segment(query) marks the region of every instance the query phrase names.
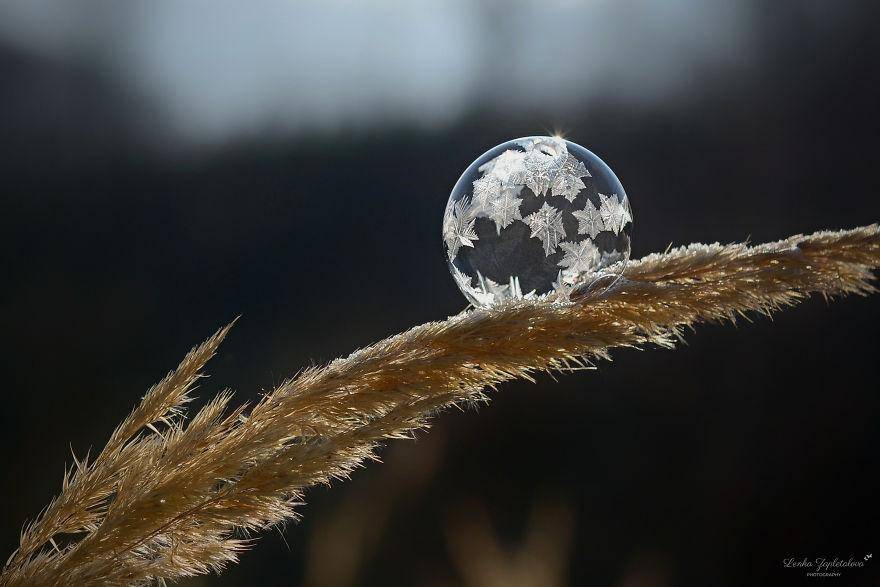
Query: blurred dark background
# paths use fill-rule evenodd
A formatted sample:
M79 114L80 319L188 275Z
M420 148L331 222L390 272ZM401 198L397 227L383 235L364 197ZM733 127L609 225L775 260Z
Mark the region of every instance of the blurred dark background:
M439 225L449 191L467 165L489 147L514 137L558 130L603 157L620 177L634 206L633 257L692 241L764 241L819 229L851 227L879 220L880 5L875 2L646 0L575 2L265 2L60 2L16 0L0 4L0 233L3 411L2 552L12 552L21 526L56 494L70 453L96 449L147 388L220 325L242 314L199 392L204 398L229 385L246 401L311 363L319 364L412 325L456 313L466 305L445 267ZM446 413L416 443L397 443L349 482L310 492L303 521L264 536L236 567L187 585L793 585L805 580L802 571L782 568L784 558L877 555L862 569L845 570L835 584L880 584L878 538L878 336L880 297L827 302L816 298L767 320L698 328L677 351L619 351L596 371L507 385L480 411Z

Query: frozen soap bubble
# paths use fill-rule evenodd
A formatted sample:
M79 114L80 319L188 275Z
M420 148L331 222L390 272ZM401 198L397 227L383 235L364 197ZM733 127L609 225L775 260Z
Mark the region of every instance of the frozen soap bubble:
M450 271L463 294L474 305L487 307L507 299L539 297L556 293L565 296L602 276L620 274L629 257L632 214L628 199L618 178L602 160L584 147L558 137L537 136L512 140L490 149L468 167L453 188L443 217L443 239Z

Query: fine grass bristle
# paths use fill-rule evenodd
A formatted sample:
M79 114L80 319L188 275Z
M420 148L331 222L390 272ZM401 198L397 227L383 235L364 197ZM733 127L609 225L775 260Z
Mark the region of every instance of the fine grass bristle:
M873 272L880 264L880 230L876 224L847 231L821 232L763 245L691 245L631 262L617 281L579 294L572 300L519 300L494 308L467 311L440 322L423 324L319 368L308 369L277 387L252 407L229 408L232 393L222 392L185 422L185 406L202 370L232 326L227 326L190 352L178 368L150 390L113 433L104 449L92 460L78 458L63 480L61 494L22 532L19 549L11 555L0 577L0 585L143 585L221 570L252 543L242 537L295 518L306 488L344 478L375 455L377 444L389 438L406 438L427 425L428 419L443 408L486 400L485 391L513 378L531 379L536 372L582 368L617 347L674 346L684 328L703 322L730 320L750 312L769 313L814 293L826 297L873 292Z

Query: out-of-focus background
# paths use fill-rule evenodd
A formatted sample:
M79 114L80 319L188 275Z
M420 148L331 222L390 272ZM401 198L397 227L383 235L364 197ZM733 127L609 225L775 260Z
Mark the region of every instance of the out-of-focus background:
M228 385L247 401L309 364L321 363L409 326L458 312L466 304L447 271L440 239L441 218L449 191L464 168L483 151L509 138L558 130L603 157L620 177L634 206L633 256L693 241L773 240L790 234L877 222L880 157L880 8L876 2L647 0L419 1L130 2L15 0L0 3L0 241L4 467L0 479L0 547L12 551L21 526L58 491L65 461L101 443L147 387L218 326L242 314L199 392L206 397ZM787 557L863 557L878 547L878 337L880 297L818 301L737 327L700 326L677 351L620 351L596 370L504 386L487 408L445 414L414 443L397 442L349 482L311 492L301 522L264 536L237 567L187 585L637 586L798 584L804 573L782 567ZM877 585L880 552L863 568L843 572L836 584Z

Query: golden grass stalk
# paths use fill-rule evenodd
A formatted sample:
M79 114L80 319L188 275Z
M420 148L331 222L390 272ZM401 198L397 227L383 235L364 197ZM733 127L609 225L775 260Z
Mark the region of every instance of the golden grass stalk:
M484 391L512 378L531 379L536 372L584 365L619 346L673 346L682 328L701 322L726 320L753 310L765 314L815 293L828 297L873 292L873 272L880 264L880 230L876 224L848 231L816 233L754 247L743 245L691 245L630 262L620 280L578 294L573 300L516 301L493 309L467 311L443 321L418 326L318 368L310 368L278 386L248 410L245 405L229 410L230 392L221 393L185 423L183 408L202 368L227 333L228 326L191 352L179 367L145 395L140 405L122 422L96 460L79 460L65 477L60 495L22 532L20 547L9 559L0 577L0 585L141 585L220 570L250 544L246 536L293 518L306 487L344 477L370 457L381 440L410 436L440 409L485 399Z

